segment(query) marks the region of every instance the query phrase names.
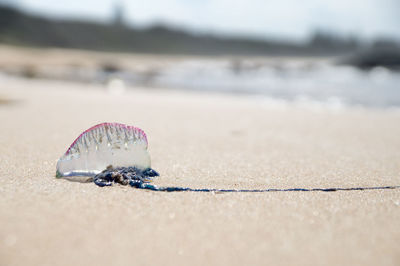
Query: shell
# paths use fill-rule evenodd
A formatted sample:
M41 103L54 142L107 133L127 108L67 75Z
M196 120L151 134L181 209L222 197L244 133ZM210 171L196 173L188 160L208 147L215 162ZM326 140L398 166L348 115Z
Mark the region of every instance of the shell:
M144 170L151 167L151 163L149 154L147 150L148 144L146 135L143 130L135 127L117 123L103 123L94 126L81 133L70 146L63 156L58 160L56 177L83 176L94 176L105 170L108 166L119 167L134 167Z

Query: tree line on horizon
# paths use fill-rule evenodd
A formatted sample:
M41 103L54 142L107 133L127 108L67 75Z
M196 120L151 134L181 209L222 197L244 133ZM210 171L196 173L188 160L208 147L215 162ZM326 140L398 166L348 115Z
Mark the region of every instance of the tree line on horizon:
M354 38L343 38L322 32L316 32L308 43L302 44L285 41L279 41L239 38L240 37L220 37L206 34L200 35L159 25L144 29L138 29L118 24L109 24L84 21L51 19L24 13L13 7L0 6L0 43L14 45L40 47L52 47L106 51L145 53L207 55L259 55L280 56L284 55L299 56L325 56L349 53L359 50L362 45Z

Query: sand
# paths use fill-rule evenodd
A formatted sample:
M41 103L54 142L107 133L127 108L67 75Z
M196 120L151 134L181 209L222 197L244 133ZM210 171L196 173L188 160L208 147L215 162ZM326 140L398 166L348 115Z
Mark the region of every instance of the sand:
M189 186L195 188L231 188L358 187L400 185L400 114L397 110L333 109L271 103L255 96L208 94L157 89L134 88L121 95L112 95L100 86L62 82L1 77L0 97L6 98L8 103L0 105L0 265L292 265L400 265L400 189L387 190L323 192L215 193L178 192L172 193L144 191L118 185L105 188L55 178L55 163L80 132L99 122L112 121L138 126L148 134L152 165L161 175L154 183L158 185Z

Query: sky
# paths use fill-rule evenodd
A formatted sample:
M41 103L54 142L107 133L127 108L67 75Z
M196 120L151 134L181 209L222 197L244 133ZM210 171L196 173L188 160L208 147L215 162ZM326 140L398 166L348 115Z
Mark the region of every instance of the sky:
M315 30L322 30L347 35L354 35L365 40L371 40L378 37L391 37L400 40L400 0L140 0L16 0L0 0L0 3L8 2L30 12L57 18L76 18L99 21L106 21L111 19L116 3L120 3L124 8L124 16L127 24L139 27L144 27L159 23L163 23L171 26L203 33L209 33L230 36L234 35L261 38L287 39L297 41L306 41Z

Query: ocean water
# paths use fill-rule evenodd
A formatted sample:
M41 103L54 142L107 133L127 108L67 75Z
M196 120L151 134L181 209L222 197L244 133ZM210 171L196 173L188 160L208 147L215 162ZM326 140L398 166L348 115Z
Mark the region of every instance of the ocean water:
M366 71L350 66L335 64L333 59L264 58L202 58L186 57L182 58L150 57L139 62L129 58L125 64L119 65L117 60L110 68L100 64L96 67L84 67L65 65L57 67L53 66L37 66L32 74L32 69L11 70L6 73L13 75L32 76L39 78L69 80L69 81L102 84L112 92L120 93L126 90L140 87L187 90L191 91L236 93L252 95L269 103L278 104L299 104L337 108L356 106L371 108L400 108L400 73L383 67L377 67Z
M270 99L287 102L310 102L334 107L349 106L356 106L382 108L400 107L400 73L381 67L377 67L367 71L361 70L351 66L337 65L328 61L292 60L281 61L277 60L265 62L254 60L187 60L152 70L137 72L126 72L114 73L113 76L120 78L123 82L131 86L143 86L202 91L211 91L260 95Z

